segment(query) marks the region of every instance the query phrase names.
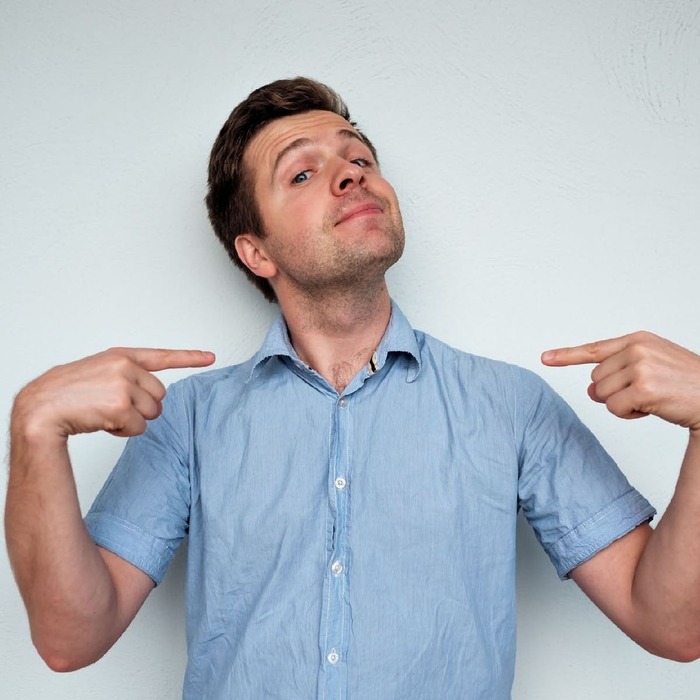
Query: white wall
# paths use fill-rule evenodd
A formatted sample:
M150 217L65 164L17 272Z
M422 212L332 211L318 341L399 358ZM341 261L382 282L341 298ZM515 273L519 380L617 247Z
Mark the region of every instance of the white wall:
M307 74L336 86L381 152L384 169L402 200L408 235L406 256L389 275L394 295L413 324L461 348L537 368L541 349L648 328L700 349L697 303L700 203L700 3L696 0L548 0L340 1L196 2L4 0L0 22L0 191L2 211L0 246L1 414L7 417L14 392L47 367L117 344L199 347L215 350L221 365L243 360L257 348L272 310L231 266L209 228L202 200L209 147L231 108L253 88L277 77ZM519 650L515 700L698 698L700 664L680 665L653 658L633 645L592 607L572 583L560 583L526 527L522 527L519 557ZM157 700L179 697L185 656L181 618L181 556L121 641L100 663L63 677L47 670L32 649L23 610L5 556L0 561L0 696L10 698L123 698ZM587 368L539 371L575 406L641 490L663 511L671 495L685 439L683 431L651 419L625 424L586 399ZM76 438L71 446L82 503L87 507L121 449L119 439L99 435Z

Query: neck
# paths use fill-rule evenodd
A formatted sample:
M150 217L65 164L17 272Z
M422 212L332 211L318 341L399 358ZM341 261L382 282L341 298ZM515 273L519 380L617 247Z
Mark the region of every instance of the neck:
M340 394L363 366L368 364L387 327L391 312L391 305L387 287L383 280L377 288L360 290L353 294L347 292L321 295L321 298L308 296L280 299L280 304L289 332L292 345L302 361L326 379Z

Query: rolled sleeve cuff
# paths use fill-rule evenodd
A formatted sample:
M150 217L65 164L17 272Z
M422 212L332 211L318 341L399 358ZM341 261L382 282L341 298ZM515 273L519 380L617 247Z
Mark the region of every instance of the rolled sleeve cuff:
M652 519L657 512L637 490L631 489L594 515L566 534L547 548L547 553L555 567L560 578L566 579L571 570L586 561L616 540L621 538L642 523Z
M168 543L145 532L133 524L117 517L103 513L89 513L84 520L87 529L94 542L99 546L112 552L140 569L145 573L158 585L162 580L174 553Z

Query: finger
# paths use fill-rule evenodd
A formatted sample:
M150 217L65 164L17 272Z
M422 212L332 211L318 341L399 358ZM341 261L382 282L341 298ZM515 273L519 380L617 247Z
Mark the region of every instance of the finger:
M131 398L134 409L147 420L151 420L157 418L160 414L162 410L162 405L160 400L155 399L150 393L138 387L134 387Z
M182 350L147 348L115 348L110 351L124 355L143 368L149 371L158 371L166 369L203 367L211 365L216 359L214 354L208 351L192 350Z
M599 397L596 391L596 387L595 383L591 383L587 389L587 393L590 399L596 402L601 403L605 403L604 399Z
M609 357L594 367L591 373L591 380L595 383L599 382L608 377L616 373L622 372L627 368L630 363L630 359L627 352L624 350Z
M145 432L147 423L145 418L136 408L132 408L126 416L118 423L105 427L105 431L119 437L130 437L139 435Z
M644 417L650 414L646 412L638 410L635 406L635 393L632 387L628 387L620 391L613 394L606 400L606 406L609 411L618 417L625 419L634 419Z
M166 393L166 389L164 385L155 375L148 371L138 368L134 373L133 380L136 386L147 392L151 397L157 401L162 401Z
M627 389L633 382L632 372L626 369L609 374L603 378L596 381L592 384L595 395L599 401L606 402L610 397Z
M624 349L629 343L629 335L597 341L576 346L553 349L543 353L541 357L542 363L549 366L566 366L601 362Z

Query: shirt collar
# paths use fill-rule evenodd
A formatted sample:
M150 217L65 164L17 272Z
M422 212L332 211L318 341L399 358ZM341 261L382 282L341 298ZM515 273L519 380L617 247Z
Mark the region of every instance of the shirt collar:
M414 330L393 299L391 305L391 318L386 331L376 351L377 367L378 372L384 365L389 353L404 353L410 356L410 360L407 375L407 381L412 383L417 377L421 368L421 360L420 351Z
M391 315L388 327L375 353L376 371L380 371L386 362L389 353L405 353L411 357L407 374L407 381L412 383L417 377L421 368L421 362L420 351L414 331L396 303L392 299L391 304ZM271 325L260 349L253 358L252 369L247 381L254 379L259 373L263 365L272 357L279 356L288 357L297 363L302 363L291 343L285 321L280 310Z

